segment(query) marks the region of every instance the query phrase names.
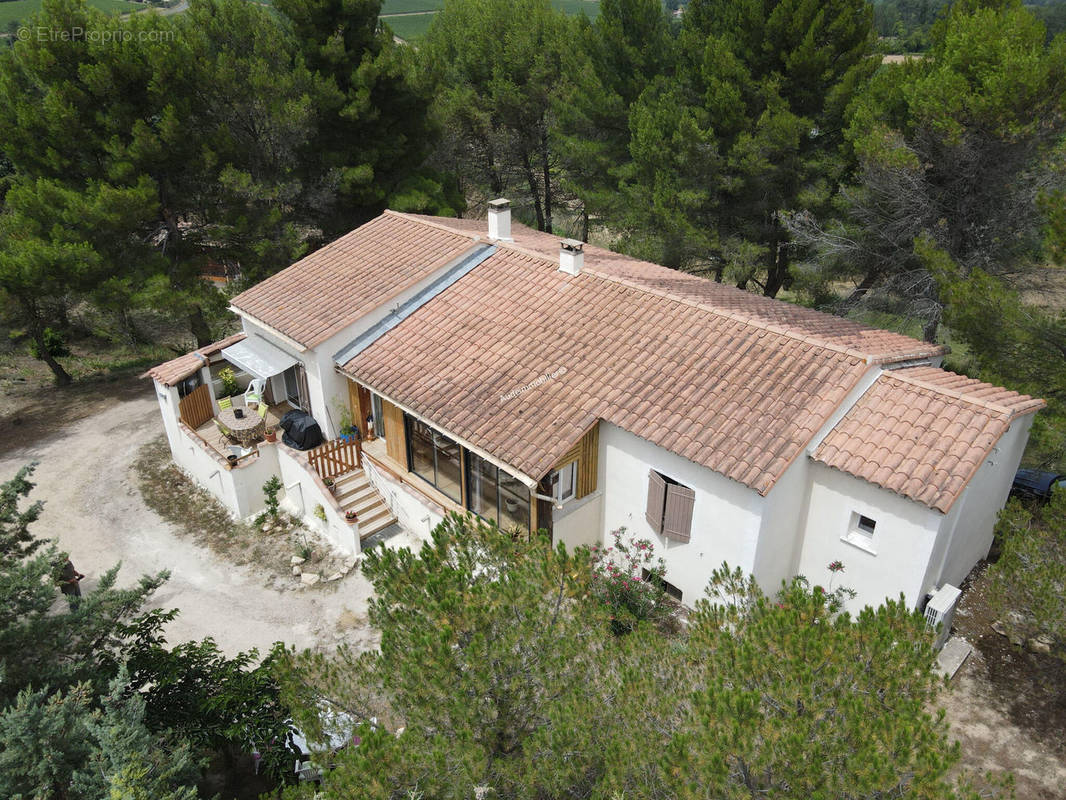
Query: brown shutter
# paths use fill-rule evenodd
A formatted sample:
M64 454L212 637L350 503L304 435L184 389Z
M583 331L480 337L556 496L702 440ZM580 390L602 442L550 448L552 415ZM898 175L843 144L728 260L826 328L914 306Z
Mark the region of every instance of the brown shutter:
M649 481L646 514L646 518L649 524L656 533L663 533L663 516L666 493L666 484L664 478L652 469L649 473Z
M692 521L694 501L694 490L681 485L673 484L667 487L663 529L663 536L683 542L689 542Z

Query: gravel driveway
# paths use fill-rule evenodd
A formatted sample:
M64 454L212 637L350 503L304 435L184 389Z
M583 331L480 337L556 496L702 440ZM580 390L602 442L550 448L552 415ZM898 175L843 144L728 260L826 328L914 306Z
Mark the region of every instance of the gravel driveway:
M303 648L345 641L363 647L373 642L365 621L370 585L355 571L334 589L280 591L264 586L262 578L249 568L224 563L208 550L178 535L174 527L144 505L131 468L140 447L163 432L159 408L148 383L133 399L117 400L106 408L37 439L33 445L5 450L0 457L0 480L10 479L19 467L34 459L40 462L32 480L38 485L30 497L46 501L44 511L34 529L37 535L57 539L79 570L87 575L82 587L91 592L100 574L121 560L120 585L134 585L141 574L168 569L172 577L154 596L154 606L180 609L180 615L167 627L170 643L212 636L229 656L256 646L262 653L278 640Z

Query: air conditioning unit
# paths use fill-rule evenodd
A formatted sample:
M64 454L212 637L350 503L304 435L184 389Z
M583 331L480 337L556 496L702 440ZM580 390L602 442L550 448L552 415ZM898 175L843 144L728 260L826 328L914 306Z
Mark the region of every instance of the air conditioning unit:
M943 647L950 633L954 614L961 592L959 588L946 583L936 591L927 602L924 613L927 625L936 632L935 646L937 650Z

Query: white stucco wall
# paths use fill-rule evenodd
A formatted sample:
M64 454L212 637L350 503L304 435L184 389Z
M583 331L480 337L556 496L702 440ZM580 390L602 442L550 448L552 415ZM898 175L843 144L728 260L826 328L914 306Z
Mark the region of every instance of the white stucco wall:
M172 454L175 454L180 442L178 437L179 399L177 387L168 387L153 378L153 385L159 405L165 432Z
M603 541L603 506L604 492L600 489L583 498L572 500L564 504L562 509L552 508L552 533L554 542L563 542L570 551L581 546L590 546Z
M364 468L370 482L379 493L397 521L404 528L428 539L431 532L444 518L445 510L434 503L429 503L426 498L392 478L387 472L377 467L368 458L364 458Z
M813 462L809 466L812 481L805 524L806 530L797 571L815 584L826 586L830 583L829 563L837 559L845 565L845 572L832 580L835 586L846 585L859 594L849 605L849 610L856 611L867 605L879 605L887 598L896 599L902 593L910 606L915 606L924 598L923 581L943 516L934 510L825 465ZM876 521L871 553L842 539L849 532L855 511Z
M276 453L278 470L283 486L282 505L291 513L300 518L309 528L325 538L337 549L345 553L356 554L360 552L358 530L358 525L347 522L338 503L315 472L307 466L305 456L280 444L267 446ZM314 513L318 506L322 507L327 520L322 521Z
M802 546L802 535L810 484L810 462L805 453L801 453L774 485L764 498L763 511L754 564L753 574L764 591L772 595L780 589L782 583L796 574Z
M657 542L656 550L666 561L665 579L682 590L684 603L691 604L703 596L710 573L724 562L750 573L754 568L764 499L750 489L610 424L600 423L601 455L605 478L601 484L604 494L604 542L608 544L610 532L623 526L636 538L649 538ZM648 473L651 468L694 490L695 498L691 539L687 544L664 539L652 531L645 518L648 487Z
M262 485L277 471L277 462L273 448L261 448L259 456L247 459L232 468L226 461L188 429L175 422L176 434L171 450L174 461L192 480L209 491L237 519L246 519L260 513L265 507ZM165 427L169 422L164 414Z
M932 560L924 583L927 592L946 584L959 585L980 559L986 556L993 540L995 522L1007 499L1013 479L1022 458L1034 416L1028 415L1014 421L985 460L964 491L951 508L941 527L941 543Z

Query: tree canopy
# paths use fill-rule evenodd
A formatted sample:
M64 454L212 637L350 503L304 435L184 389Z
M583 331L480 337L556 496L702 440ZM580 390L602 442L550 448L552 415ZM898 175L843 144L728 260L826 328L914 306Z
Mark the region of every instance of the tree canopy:
M375 588L370 621L381 633L378 651L290 654L287 694L303 727L324 743L330 734L359 744L321 752L324 797L544 797L737 798L753 796L954 797L969 791L950 777L959 749L948 742L944 719L930 711L941 687L923 618L895 601L852 617L843 611L842 593L795 579L770 598L751 579L722 567L680 632L671 634L631 616L623 632L607 623L614 604L603 604L597 582L610 579L585 550L570 553L539 538L519 542L474 518L451 515L418 553L378 549L368 553L364 568Z

